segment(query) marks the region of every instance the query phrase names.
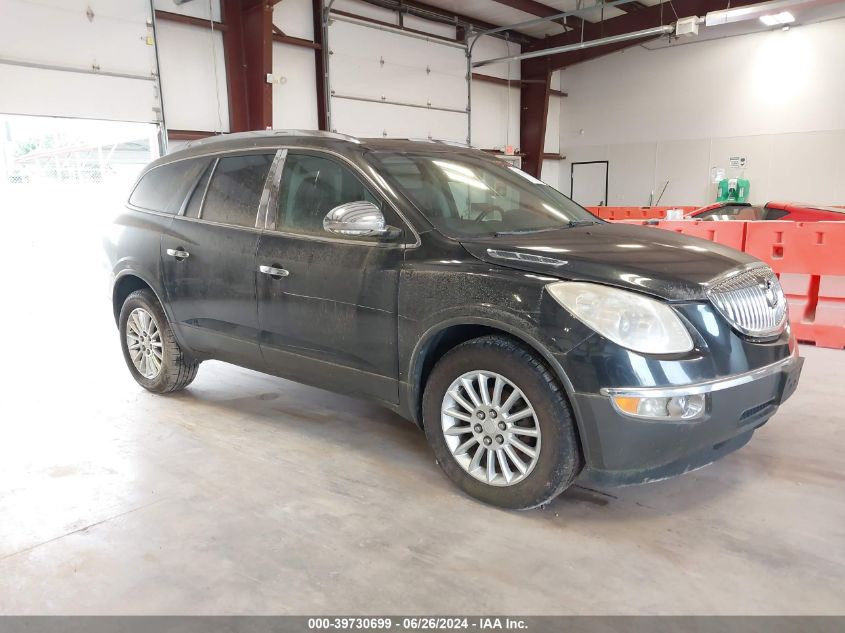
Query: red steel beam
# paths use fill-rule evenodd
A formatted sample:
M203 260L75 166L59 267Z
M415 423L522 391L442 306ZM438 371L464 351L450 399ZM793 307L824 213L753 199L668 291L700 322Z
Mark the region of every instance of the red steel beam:
M302 38L287 35L279 33L273 33L272 36L273 41L285 44L317 50L321 50L321 45L316 42Z
M267 75L272 73L272 17L273 9L271 4L265 0L242 0L242 15L244 66L247 94L247 106L249 130L272 128L272 84L267 82Z
M205 28L210 28L213 26L214 30L225 31L228 27L223 23L167 11L155 9L155 15L156 19Z
M520 148L525 155L522 162L522 169L535 177L539 177L543 159L545 134L547 122L550 87L551 71L548 58L536 58L521 61L521 78L528 81L522 85L520 93ZM533 80L543 80L539 83Z
M228 28L223 35L224 60L226 73L230 131L235 132L250 130L247 110L247 97L244 55L243 54L243 32L240 0L221 0L221 9L224 22Z
M527 80L519 79L513 79L509 80L504 78L473 72L472 75L472 80L481 82L513 87L520 87L523 85L534 83L543 83L546 81L542 79ZM561 90L550 89L549 91L550 95L561 97L566 97L569 95Z
M272 126L272 85L267 83L266 78L272 71L272 45L273 39L272 4L264 0L220 0L226 29L223 34L230 120L230 132L264 129Z
M327 116L326 73L324 48L326 43L324 42L322 25L323 9L323 0L312 0L312 14L314 38L315 43L319 45L321 49L315 49L315 75L318 117L318 129L324 131L328 130Z

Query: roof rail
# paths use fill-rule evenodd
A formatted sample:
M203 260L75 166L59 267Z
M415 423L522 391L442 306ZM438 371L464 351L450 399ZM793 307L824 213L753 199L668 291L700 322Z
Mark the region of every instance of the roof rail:
M302 137L327 138L339 140L344 140L355 143L360 143L359 139L353 136L334 132L314 130L280 129L270 129L266 130L257 130L233 133L223 133L189 142L184 147L193 147L217 140L257 137L291 137L295 136Z
M476 149L471 145L466 143L448 140L436 139L429 137L425 138L403 137L387 137L388 139L397 140L405 140L413 142L422 142L439 144L470 149Z

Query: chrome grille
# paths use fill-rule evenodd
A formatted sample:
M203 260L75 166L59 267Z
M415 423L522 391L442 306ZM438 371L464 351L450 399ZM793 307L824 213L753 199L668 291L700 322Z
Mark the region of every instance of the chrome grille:
M787 321L787 302L781 286L776 276L768 266L761 264L750 268L736 271L715 281L708 291L708 297L717 310L740 332L749 336L762 338L776 335L783 331Z

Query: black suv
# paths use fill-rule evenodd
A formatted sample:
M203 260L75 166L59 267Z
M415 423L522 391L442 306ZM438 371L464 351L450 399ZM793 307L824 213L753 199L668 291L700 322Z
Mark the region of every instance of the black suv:
M607 486L661 479L702 466L745 444L795 389L802 363L788 325L786 300L775 275L764 264L730 248L670 232L603 222L551 187L484 152L437 142L355 138L329 133L254 132L207 139L155 161L144 170L106 242L114 277L113 306L127 367L140 385L156 393L183 389L195 378L200 361L213 358L324 388L376 400L422 427L442 469L464 492L507 508L530 508L549 501L580 475Z

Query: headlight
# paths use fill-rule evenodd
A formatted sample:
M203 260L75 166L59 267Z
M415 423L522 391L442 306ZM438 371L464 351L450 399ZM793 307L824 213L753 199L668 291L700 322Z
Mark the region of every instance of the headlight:
M576 317L598 333L625 348L642 353L660 354L683 353L693 349L693 342L686 328L677 314L667 305L643 295L597 284L578 282L554 282L545 287L552 296Z

